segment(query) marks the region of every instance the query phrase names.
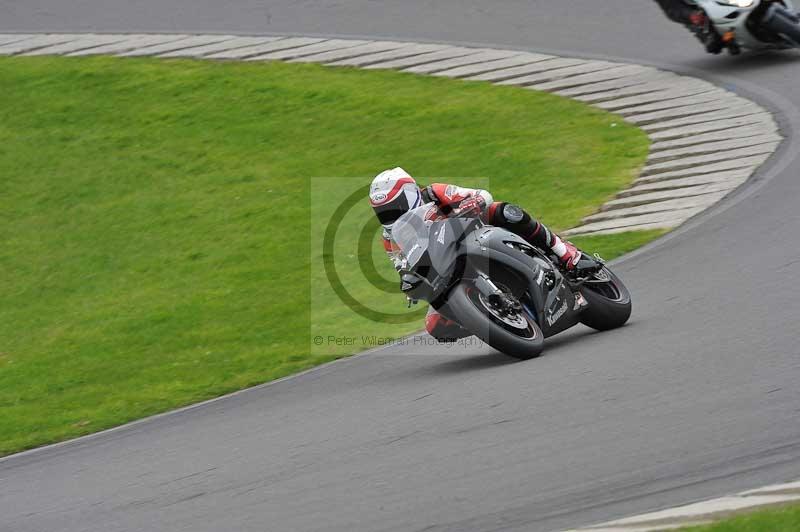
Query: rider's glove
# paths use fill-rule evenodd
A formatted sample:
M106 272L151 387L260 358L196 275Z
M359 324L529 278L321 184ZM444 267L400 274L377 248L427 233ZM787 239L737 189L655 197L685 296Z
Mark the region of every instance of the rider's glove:
M460 203L458 210L459 214L472 214L475 216L480 216L484 212L486 205L486 200L481 196L477 195L466 199Z

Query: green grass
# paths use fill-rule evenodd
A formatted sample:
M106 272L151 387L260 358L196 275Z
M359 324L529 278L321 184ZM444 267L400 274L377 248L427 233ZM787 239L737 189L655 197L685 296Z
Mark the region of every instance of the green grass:
M769 509L734 517L713 524L700 526L683 528L680 532L795 532L800 531L800 505Z
M517 202L557 229L572 226L633 179L649 149L645 135L614 116L571 101L526 90L387 72L363 71L303 65L112 59L2 58L0 68L0 455L79 435L274 379L361 349L363 345L313 347L310 336L331 331L398 336L420 327L419 319L399 325L370 322L350 312L333 294L321 269L321 233L338 201L382 169L400 164L426 182L452 180L464 185L487 184L496 197ZM343 222L336 247L342 282L359 298L387 311L403 311L402 296L379 293L359 273L354 241L371 211L362 201ZM579 240L608 257L654 236L650 234ZM394 274L371 235L379 275L396 284Z
M574 244L582 249L593 252L599 253L603 259L610 260L636 249L651 241L667 232L666 230L650 230L646 231L640 231L605 235L583 236L577 236L570 239Z

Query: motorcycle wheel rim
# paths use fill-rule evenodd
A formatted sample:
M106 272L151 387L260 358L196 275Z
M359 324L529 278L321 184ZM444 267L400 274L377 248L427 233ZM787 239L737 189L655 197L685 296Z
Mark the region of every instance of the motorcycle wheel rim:
M607 268L603 268L595 273L588 279L584 283L584 287L603 297L612 301L620 301L623 296L621 291L617 286L613 279L609 274Z
M499 314L477 290L468 290L468 295L470 300L476 307L479 311L505 330L521 338L528 340L535 340L537 337L537 332L535 328L531 326L529 319L521 313L514 313L515 319L510 319ZM510 293L506 287L499 285L497 286L509 295Z

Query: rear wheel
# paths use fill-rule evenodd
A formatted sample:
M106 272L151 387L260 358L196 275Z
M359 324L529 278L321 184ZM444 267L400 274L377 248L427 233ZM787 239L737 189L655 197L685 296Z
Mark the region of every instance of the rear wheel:
M452 289L445 306L446 313L473 334L494 348L510 356L520 359L531 359L540 355L543 348L543 335L538 325L522 306L518 304L519 310L510 311L485 297L471 284L463 282ZM517 303L516 297L508 290L504 290L507 296Z
M580 292L589 305L580 313L580 320L583 324L600 331L608 330L622 326L627 322L631 314L632 306L630 293L620 279L604 266L581 285Z

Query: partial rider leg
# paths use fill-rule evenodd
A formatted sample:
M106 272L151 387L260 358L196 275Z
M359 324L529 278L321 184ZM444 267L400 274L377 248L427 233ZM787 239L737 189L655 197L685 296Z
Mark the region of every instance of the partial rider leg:
M707 52L714 54L718 54L722 51L724 44L721 37L710 23L708 25L708 19L705 13L694 6L690 6L682 0L656 0L656 1L670 20L684 25L698 38L705 47Z
M571 243L562 239L540 222L532 218L527 212L517 205L503 202L494 202L487 210L483 220L488 224L504 228L518 235L531 244L544 251L552 251L567 269L573 269L581 257L581 252Z

